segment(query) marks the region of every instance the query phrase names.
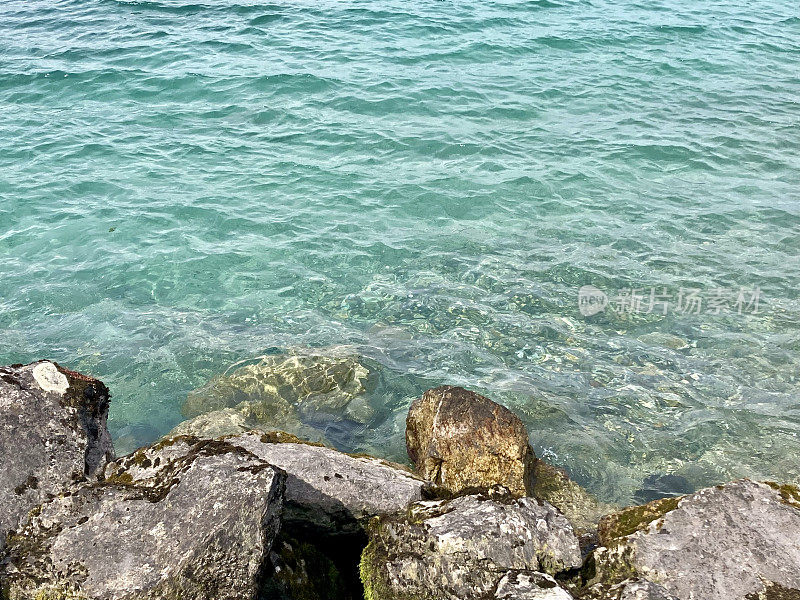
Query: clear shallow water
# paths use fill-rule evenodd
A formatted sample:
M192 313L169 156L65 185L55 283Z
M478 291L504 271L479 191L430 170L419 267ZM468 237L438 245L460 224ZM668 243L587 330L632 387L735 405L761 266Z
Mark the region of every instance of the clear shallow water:
M148 442L177 424L185 394L237 361L277 349L348 344L392 373L418 376L413 386L454 382L479 390L515 408L527 422L537 449L607 500L628 502L647 475L676 473L694 487L742 476L800 480L800 258L800 13L796 1L677 1L341 2L5 1L0 12L0 364L49 357L102 378L114 392L110 426L122 447ZM577 290L588 283L607 291L665 285L676 296L680 287L762 289L759 313L582 315L578 312ZM401 452L404 405L393 400L378 431L358 438L360 448L393 456Z

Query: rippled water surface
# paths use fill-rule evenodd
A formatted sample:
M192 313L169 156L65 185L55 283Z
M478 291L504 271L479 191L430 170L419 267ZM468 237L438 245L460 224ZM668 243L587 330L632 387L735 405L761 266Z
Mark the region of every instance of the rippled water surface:
M672 492L742 476L800 480L800 10L795 0L737 1L512 0L483 2L147 0L3 1L0 5L0 364L48 357L102 378L115 393L110 423L122 451L153 440L181 420L180 406L190 392L240 359L298 348L346 345L405 386L388 394L380 422L339 442L341 446L401 457L403 420L409 399L428 385L451 383L472 387L514 408L527 422L535 448L607 500L629 503L646 478ZM681 288L698 288L702 311L647 310L652 286L677 298ZM612 297L607 311L586 318L578 311L578 288L592 284ZM631 287L647 297L636 310L614 312L616 293ZM726 290L729 306L707 312L716 289ZM750 292L736 309L738 290L761 288L757 312Z

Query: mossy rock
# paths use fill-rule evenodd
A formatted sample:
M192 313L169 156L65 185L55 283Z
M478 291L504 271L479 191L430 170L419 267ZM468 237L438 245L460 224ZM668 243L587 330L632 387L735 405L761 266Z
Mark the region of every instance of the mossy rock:
M183 598L214 600L255 597L262 567L279 526L286 474L242 448L221 440L202 440L186 436L170 438L107 465L104 480L80 482L43 503L10 538L4 554L5 599L12 600L80 600L106 598L176 600Z
M606 586L637 577L656 583L676 598L701 598L705 600L753 600L797 598L800 588L800 549L796 541L800 538L800 494L796 485L775 483L763 484L744 479L723 485L707 488L679 498L666 498L641 506L628 508L600 520L599 537L603 547L597 549L587 562L584 577L591 585Z
M767 481L766 484L779 492L782 499L788 505L800 509L800 489L798 486L790 484L779 484L771 481Z
M375 518L370 524L370 541L363 551L359 565L359 572L364 591L364 600L440 600L432 594L402 592L389 584L387 570L392 554L387 545L383 543L383 519Z
M605 517L600 522L598 528L598 536L601 544L611 546L619 539L644 529L653 522L661 518L668 512L677 508L681 498L666 498L654 501L644 505L631 507Z

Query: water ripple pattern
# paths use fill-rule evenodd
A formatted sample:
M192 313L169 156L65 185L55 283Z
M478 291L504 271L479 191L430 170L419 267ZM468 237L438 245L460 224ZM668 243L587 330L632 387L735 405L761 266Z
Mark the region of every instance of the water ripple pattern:
M110 425L121 446L151 441L177 423L185 394L236 361L279 348L349 344L388 370L478 389L513 407L527 421L535 448L607 500L627 503L642 486L669 473L691 488L741 476L800 481L800 104L800 12L796 0L491 0L487 1L307 0L3 0L0 14L0 364L47 357L102 377L115 393ZM587 318L578 312L578 288L591 284L607 292L629 288L761 289L760 312L606 312ZM361 449L400 457L404 404L388 406L385 424Z

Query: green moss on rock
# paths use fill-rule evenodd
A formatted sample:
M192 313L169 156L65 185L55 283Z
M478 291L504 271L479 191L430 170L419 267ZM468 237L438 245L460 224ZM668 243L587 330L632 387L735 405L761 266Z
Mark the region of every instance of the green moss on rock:
M376 517L370 524L370 541L363 551L359 565L359 572L364 591L364 600L438 600L432 596L425 595L400 593L387 582L386 576L382 571L390 559L389 549L382 542L383 536L379 534L384 525L384 521L389 517Z
M644 505L626 508L621 511L605 517L600 521L598 528L598 534L601 544L608 546L613 545L615 541L648 527L652 522L662 518L665 514L677 508L682 497L657 500Z
M755 592L746 596L746 600L800 600L800 590L787 588L773 582L769 582L765 584L764 589L759 592Z
M281 431L271 431L262 433L260 439L262 443L268 443L272 444L281 443L288 443L303 444L318 447L326 447L322 443L305 440L295 435Z
M34 598L34 600L87 600L88 596L61 588L51 587L39 591ZM13 596L10 600L16 600Z
M783 502L788 505L798 509L800 509L800 487L790 484L779 484L775 482L768 481L764 483L779 492Z

